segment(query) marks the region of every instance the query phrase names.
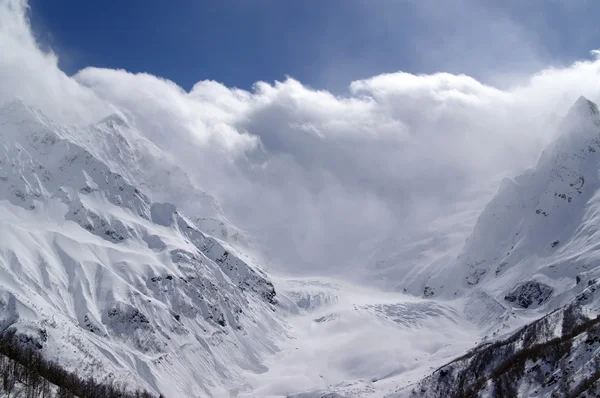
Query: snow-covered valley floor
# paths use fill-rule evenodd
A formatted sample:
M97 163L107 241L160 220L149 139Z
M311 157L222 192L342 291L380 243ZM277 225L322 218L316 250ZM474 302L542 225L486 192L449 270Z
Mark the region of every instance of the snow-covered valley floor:
M268 371L259 374L248 372L246 377L254 391L240 397L278 397L303 392L300 396L310 396L330 392L355 397L371 397L384 396L417 381L435 369L473 346L480 338L480 329L466 319L461 310L463 304L458 301L445 303L397 293L387 293L329 279L275 279L275 284L283 298L281 303L288 308L288 336L279 343L279 351L263 360Z

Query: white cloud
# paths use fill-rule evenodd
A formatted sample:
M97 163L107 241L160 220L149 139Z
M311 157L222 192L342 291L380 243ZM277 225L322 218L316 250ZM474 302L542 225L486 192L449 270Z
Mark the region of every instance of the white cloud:
M0 5L0 53L3 57L0 61L0 77L2 81L0 89L0 102L5 102L14 98L19 97L24 100L43 109L57 119L71 122L82 121L84 117L98 117L109 110L102 103L97 100L92 92L82 87L63 73L58 67L57 56L52 53L44 53L38 49L26 15L27 5L25 0L1 0ZM59 100L67 97L68 103L64 104Z
M251 92L229 88L213 81L201 81L188 93L170 81L146 74L132 74L122 70L87 68L70 78L58 69L56 55L43 53L36 44L25 16L23 0L0 0L0 52L5 55L0 60L0 103L18 95L60 121L93 122L116 108L124 110L147 137L178 160L200 185L220 199L228 216L262 241L281 270L300 272L340 272L363 261L360 248L376 237L410 232L443 214L475 188L500 175L512 173L534 163L542 148L553 138L556 118L581 94L600 100L599 60L582 61L561 69L544 69L519 85L504 91L481 83L471 77L444 73L418 76L406 73L392 73L350 83L350 94L343 96L312 89L291 78L272 84L258 81Z

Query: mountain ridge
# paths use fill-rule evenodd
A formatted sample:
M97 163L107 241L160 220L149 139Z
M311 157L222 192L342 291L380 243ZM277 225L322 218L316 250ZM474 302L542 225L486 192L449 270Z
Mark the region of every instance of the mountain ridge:
M118 129L132 127L111 117L98 125L78 128L55 125L40 112L17 100L0 109L0 164L2 171L0 186L0 206L2 235L8 237L0 246L0 267L3 283L0 287L1 326L4 331L13 330L40 344L45 354L67 368L106 377L117 373L128 382L158 393L168 386L171 396L190 396L190 391L205 391L197 396L226 394L223 384L239 384L243 389L243 369L262 370L259 356L274 349L273 342L283 330L273 306L277 303L275 288L261 269L243 260L247 256L225 242L203 234L193 220L174 204L152 201L157 192L144 193L149 187L135 187L143 178L133 170L123 176L121 172L136 159L130 137L124 137ZM170 384L186 375L187 379L175 387ZM194 378L193 368L205 375L202 379ZM176 348L182 344L190 347L188 354ZM197 350L206 351L201 355L194 355ZM212 208L211 215L219 217Z

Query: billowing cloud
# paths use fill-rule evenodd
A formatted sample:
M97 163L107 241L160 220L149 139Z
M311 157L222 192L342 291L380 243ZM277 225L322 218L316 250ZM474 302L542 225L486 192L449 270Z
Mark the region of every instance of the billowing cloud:
M105 105L96 99L93 92L86 89L63 73L58 67L58 57L54 54L40 51L31 30L26 12L27 8L26 0L1 0L0 5L0 52L2 56L0 63L0 77L2 81L0 92L0 102L5 102L18 97L41 108L61 121L74 122L82 121L86 118L98 117L110 110ZM60 102L62 98L69 100L65 103Z
M600 100L599 61L594 59L574 63L568 67L544 69L508 89L494 88L466 75L445 74L419 75L397 72L348 83L350 90L344 97L306 86L292 78L276 83L257 82L250 92L228 87L213 81L200 81L188 93L171 81L147 74L132 74L122 70L87 68L70 77L58 69L56 55L43 53L37 46L27 20L24 0L0 0L0 53L5 54L0 61L0 102L19 96L61 122L93 122L115 109L122 110L149 139L175 158L202 188L217 196L230 220L253 234L264 246L276 268L285 272L312 273L342 273L365 262L374 241L390 236L409 234L452 212L461 201L472 200L471 192L479 186L492 187L499 176L513 174L534 163L544 146L556 135L556 122L580 94Z

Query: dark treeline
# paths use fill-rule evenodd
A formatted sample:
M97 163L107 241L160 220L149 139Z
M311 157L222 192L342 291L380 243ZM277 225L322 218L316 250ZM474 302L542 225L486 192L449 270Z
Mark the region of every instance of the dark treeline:
M572 352L574 338L585 332L587 336L586 345L593 345L600 341L600 315L578 324L574 323L565 328L565 322L568 318L567 313L563 322L563 335L549 340L545 342L532 345L513 352L514 347L507 347L507 342L513 343L519 337L524 337L522 331L529 332L536 331L535 327L526 326L507 340L494 343L487 346L481 352L477 361L471 362L470 367L475 365L481 369L485 363L493 363L493 357L505 358L489 375L482 370L472 372L482 374L472 385L454 395L456 398L477 397L491 379L494 384L495 396L506 397L517 396L517 390L518 382L524 377L526 370L525 366L527 362L536 363L541 360L555 367L553 372L544 372L541 366L534 366L528 370L528 374L544 388L556 384L556 390L552 393L552 397L558 396L562 397L575 398L582 396L584 392L594 391L600 381L600 357L594 357L593 361L596 371L581 381L578 385L572 386L570 378L571 369L567 370L569 364L565 363ZM557 368L559 376L555 375ZM536 325L535 321L532 326Z
M578 297L578 301L555 311L523 327L505 339L483 344L473 349L466 354L437 369L434 373L422 381L412 390L411 397L420 397L425 395L442 398L475 398L487 393L495 397L517 397L521 384L526 383L537 388L540 395L552 397L579 398L590 396L600 397L600 356L594 354L600 343L600 315L593 318L587 317L580 307L579 301L586 299L584 295ZM561 328L561 335L554 338L557 325ZM573 376L585 374L584 378ZM557 324L562 317L562 324Z
M142 390L130 391L124 386L114 382L102 383L97 382L92 378L83 378L72 372L66 370L56 363L43 358L39 351L20 341L13 331L7 331L0 336L0 391L10 398L17 395L23 398L113 398L155 398L156 396Z

